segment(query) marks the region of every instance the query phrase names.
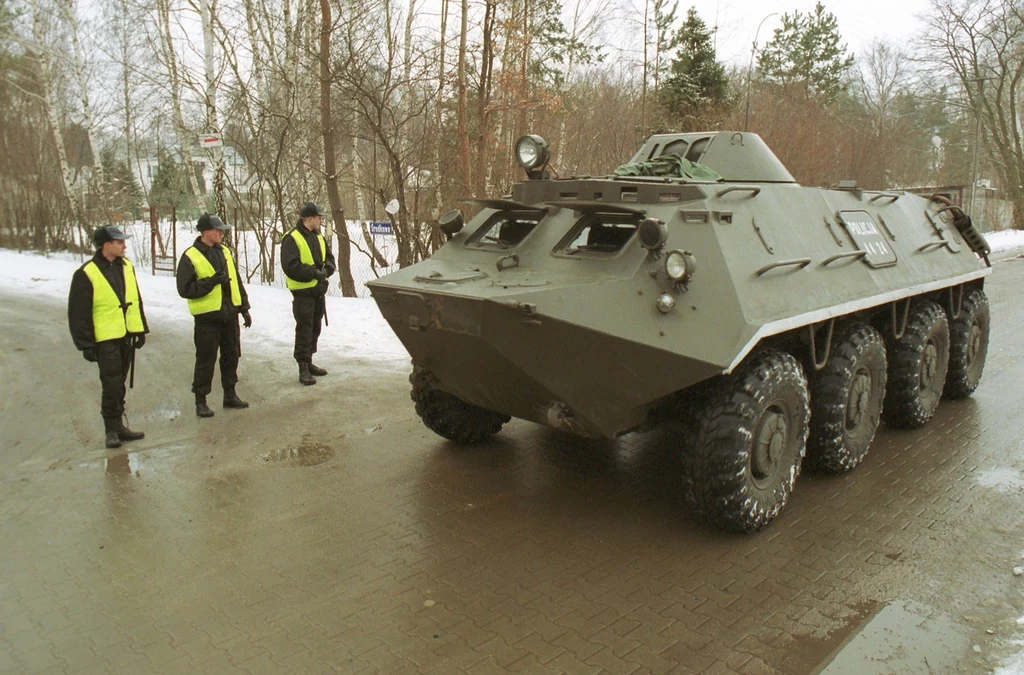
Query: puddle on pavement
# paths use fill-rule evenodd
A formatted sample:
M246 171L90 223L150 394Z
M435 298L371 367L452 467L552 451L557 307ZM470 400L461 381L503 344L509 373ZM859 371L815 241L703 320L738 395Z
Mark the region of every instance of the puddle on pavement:
M129 477L133 476L140 477L144 462L140 454L136 453L120 453L105 458L104 463L104 471L107 475L119 477Z
M335 456L335 450L326 444L309 441L304 441L296 445L277 449L260 455L260 462L273 466L286 467L306 467L318 465L328 461Z
M834 656L883 605L879 602L869 601L855 604L849 607L853 613L843 619L836 619L837 625L822 627L810 634L793 634L793 639L778 656L780 671L787 673L818 673Z
M977 483L983 487L992 488L999 492L1012 494L1020 492L1024 487L1024 477L1021 472L1011 468L1005 467L997 468L979 472L977 476Z
M853 629L832 653L825 658L818 667L809 671L817 675L916 675L922 673L940 673L953 671L956 665L970 649L968 628L958 624L950 617L919 603L896 600L869 612L859 624L852 619Z

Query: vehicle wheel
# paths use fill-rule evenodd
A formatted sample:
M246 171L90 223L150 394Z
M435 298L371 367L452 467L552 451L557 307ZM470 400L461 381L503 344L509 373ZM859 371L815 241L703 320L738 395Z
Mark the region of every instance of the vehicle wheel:
M920 428L932 417L939 403L944 386L949 358L949 330L946 314L938 304L930 301L920 301L912 307L905 332L901 340L892 340L888 348L889 360L888 385L883 411L883 419L892 427L909 429Z
M885 393L887 371L886 352L883 339L877 330L865 324L859 323L847 327L834 338L831 355L823 369L814 373L810 378L811 408L810 430L805 461L808 467L819 472L838 474L850 470L862 461L873 439L880 420Z
M415 365L409 379L412 385L411 397L415 404L416 411L426 426L439 435L459 444L472 444L480 442L500 431L504 423L510 421L510 417L465 402L453 395L436 388L433 377L428 370Z
M688 497L700 513L715 525L731 531L748 532L758 530L773 520L783 508L799 473L807 439L809 419L808 389L802 367L795 358L784 352L769 350L756 354L723 380L697 417L694 447L691 455L683 461L688 467Z
M969 292L963 300L960 317L950 322L950 333L949 364L943 396L949 399L960 399L968 397L974 392L980 381L986 360L990 329L990 312L987 298L982 290L976 289Z

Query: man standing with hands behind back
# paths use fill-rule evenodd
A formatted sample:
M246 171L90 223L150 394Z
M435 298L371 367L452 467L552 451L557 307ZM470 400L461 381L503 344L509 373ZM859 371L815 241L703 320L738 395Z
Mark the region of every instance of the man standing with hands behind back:
M195 399L197 416L204 418L215 416L207 404L206 397L211 391L215 365L219 348L224 408L246 408L250 405L238 397L235 390L240 350L238 315L242 315L245 327L249 328L252 322L247 294L230 251L222 242L224 234L229 228L218 216L206 213L199 217L197 225L200 235L191 247L185 250L179 262L176 277L178 294L188 300L189 309L195 319L194 334L196 359L192 389Z
M300 208L298 224L284 235L281 246L281 261L287 285L293 296L293 314L296 324L294 350L293 355L299 366L299 381L304 385L312 385L316 383L314 376L326 376L328 371L313 364L312 357L316 352L322 322L325 317L325 298L328 288L327 280L336 270L335 259L321 232L323 213L315 203L308 202Z

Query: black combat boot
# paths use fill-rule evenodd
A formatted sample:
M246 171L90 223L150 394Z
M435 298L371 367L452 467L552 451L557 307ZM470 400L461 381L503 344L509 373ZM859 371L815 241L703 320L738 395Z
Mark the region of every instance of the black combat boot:
M319 377L328 375L328 371L310 362L308 367L310 374Z
M316 380L312 375L310 371L310 362L298 361L299 369L299 381L304 385L312 385L316 384Z
M236 393L233 387L224 391L223 406L225 409L230 408L244 409L249 407L249 403L239 398Z
M130 429L125 422L126 418L122 417L119 421L118 435L121 441L131 441L143 439L145 437L145 433L141 431L135 431Z
M199 418L208 418L214 416L214 412L208 407L205 395L196 394L196 413Z
M105 444L106 448L119 448L122 444L119 434L119 429L121 425L120 418L104 418L105 434Z

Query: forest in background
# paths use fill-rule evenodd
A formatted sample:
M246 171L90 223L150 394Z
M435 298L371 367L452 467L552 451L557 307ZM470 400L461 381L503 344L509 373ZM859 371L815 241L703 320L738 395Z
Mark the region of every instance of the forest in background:
M295 222L298 204L316 200L336 221L384 219L383 204L397 199L393 238L401 267L423 259L441 243L436 218L465 198L503 195L522 175L511 154L515 139L528 132L547 139L557 175L605 175L626 161L651 132L748 129L761 135L801 184L827 186L849 179L866 189L968 184L978 175L1014 206L1014 227L1024 218L1021 78L1024 73L1024 9L1006 0L933 0L923 33L910 44L875 43L852 55L828 6L783 14L760 42L750 68L723 65L715 51L715 31L695 8L670 0L450 0L427 6L422 0L44 0L0 0L0 246L45 250L81 250L94 226L147 218L149 205L187 220L204 210L228 215L233 226L254 232L261 242L259 275L272 281L278 236ZM362 242L336 241L342 294L355 295L350 256L374 254L368 234ZM222 139L219 147L202 147L202 136Z

